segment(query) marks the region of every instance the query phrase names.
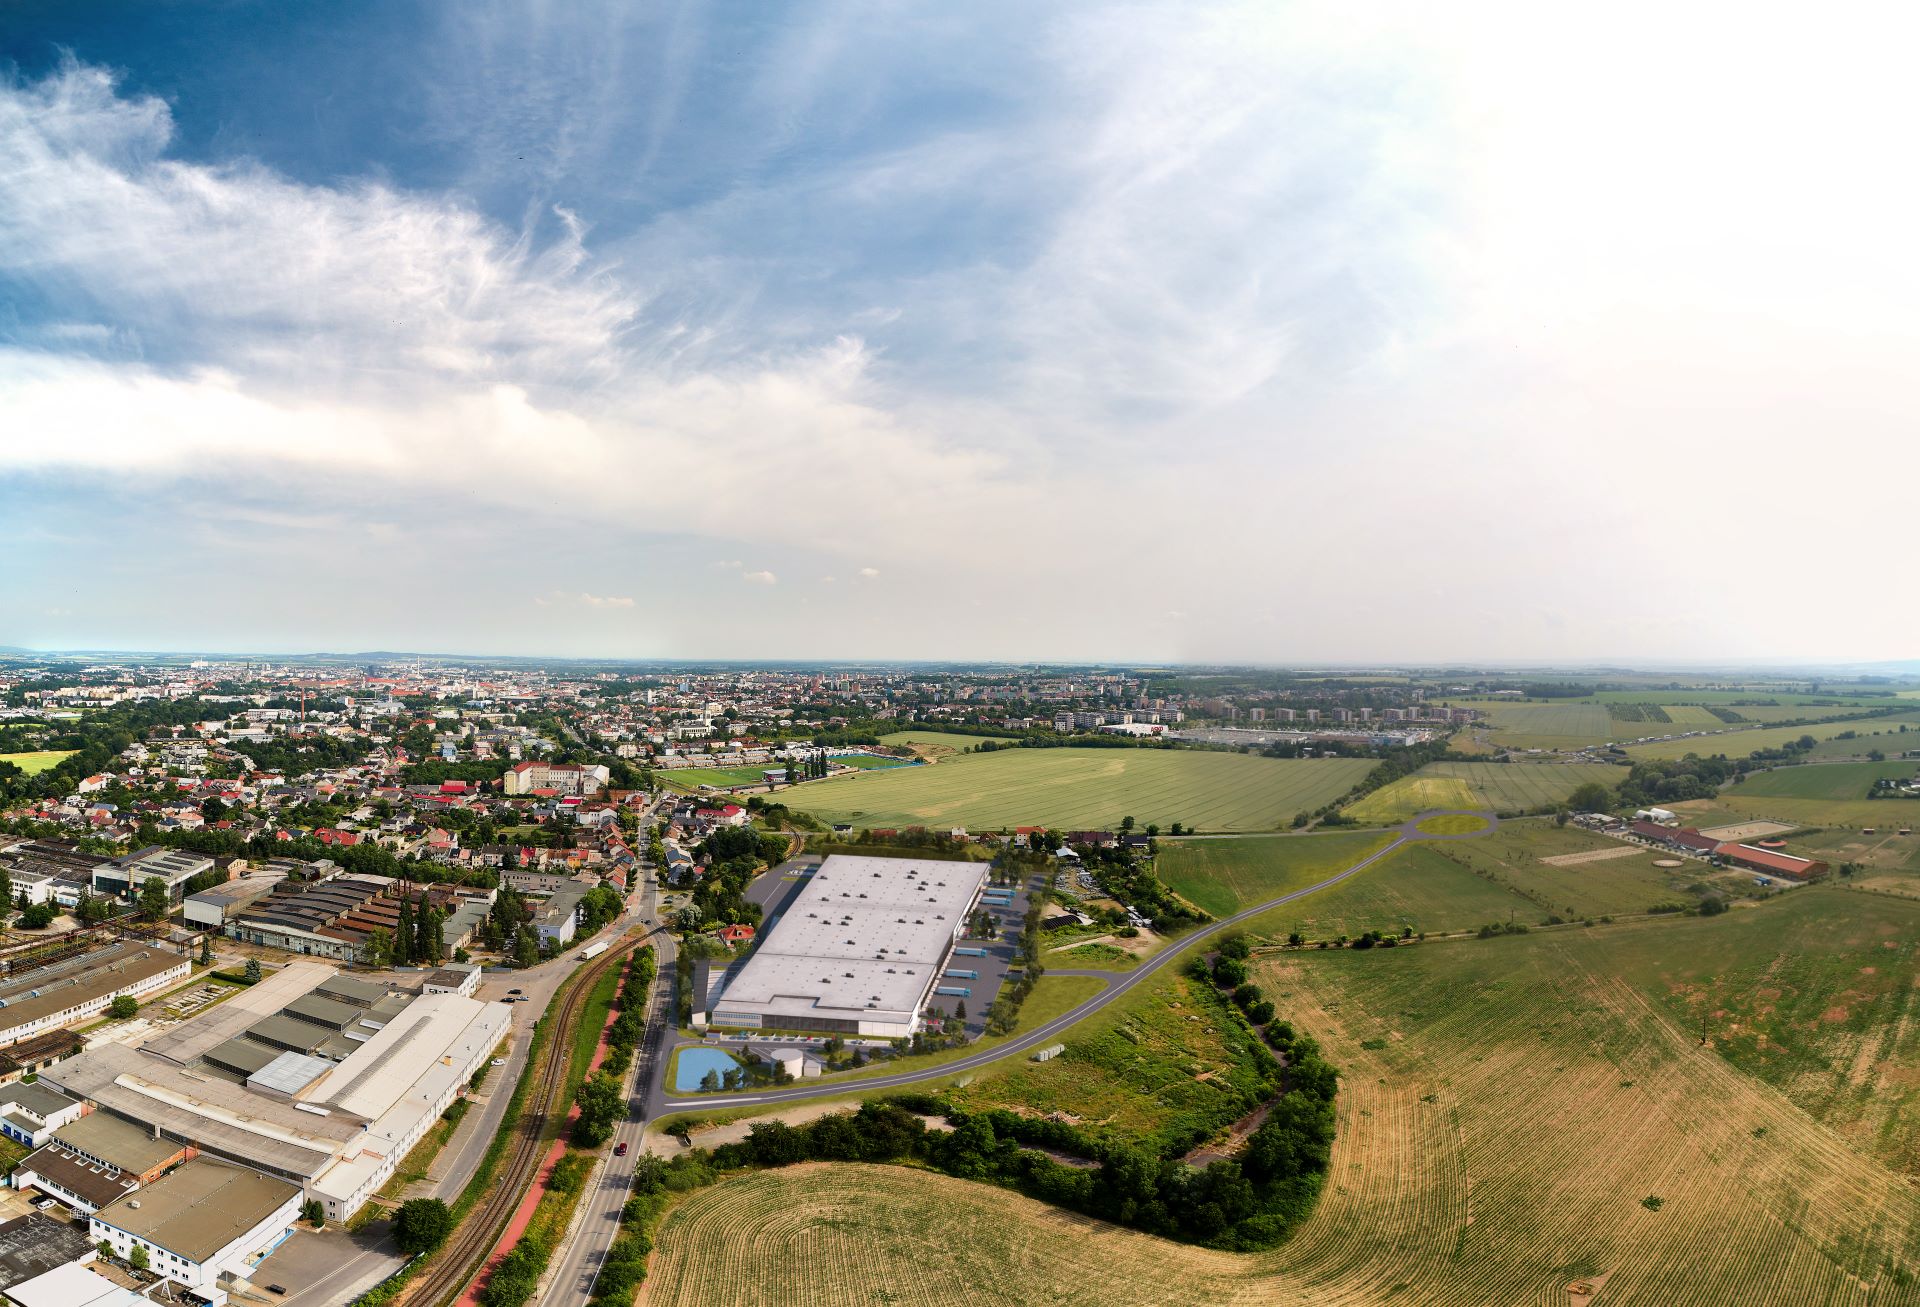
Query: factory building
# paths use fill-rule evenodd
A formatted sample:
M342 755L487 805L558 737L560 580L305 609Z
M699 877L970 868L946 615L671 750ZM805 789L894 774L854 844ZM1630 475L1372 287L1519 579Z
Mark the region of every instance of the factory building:
M0 1047L84 1021L104 1011L117 996L140 997L187 979L192 971L189 959L163 945L135 941L114 944L104 949L81 952L12 974L0 982Z

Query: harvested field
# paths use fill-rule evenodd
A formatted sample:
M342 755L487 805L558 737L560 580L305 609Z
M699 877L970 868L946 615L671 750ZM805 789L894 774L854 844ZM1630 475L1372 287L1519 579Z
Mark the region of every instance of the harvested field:
M1512 814L1561 802L1583 783L1596 782L1611 787L1626 779L1625 770L1606 764L1435 762L1347 806L1344 814L1360 821L1383 823L1399 822L1433 808L1487 809Z
M1575 853L1545 856L1538 859L1542 864L1550 866L1571 866L1635 856L1645 852L1641 847L1630 845L1622 845L1612 848L1598 848Z
M1777 748L1807 735L1824 743L1846 732L1895 731L1903 721L1911 728L1904 739L1913 740L1913 728L1920 723L1920 713L1904 713L1896 716L1810 724L1805 726L1732 728L1683 738L1625 747L1628 754L1635 759L1674 760L1690 753L1705 757L1723 754L1730 758L1743 758L1759 748ZM1878 747L1891 752L1902 748L1899 735L1847 742L1846 751L1851 752L1851 746Z

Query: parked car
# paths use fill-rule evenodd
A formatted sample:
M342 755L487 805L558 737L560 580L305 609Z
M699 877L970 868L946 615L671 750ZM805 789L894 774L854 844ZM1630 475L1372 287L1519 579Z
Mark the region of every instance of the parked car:
M511 995L521 995L524 989L516 987L517 988L512 988L507 992Z
M496 1057L491 1060L491 1066L501 1066L506 1064L506 1059L501 1057Z
M58 1201L51 1197L43 1197L33 1203L35 1209L43 1212L55 1206Z

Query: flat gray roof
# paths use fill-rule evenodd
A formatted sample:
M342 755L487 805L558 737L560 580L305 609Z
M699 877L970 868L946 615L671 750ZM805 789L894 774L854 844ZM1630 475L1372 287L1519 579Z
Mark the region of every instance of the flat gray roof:
M165 1163L181 1151L182 1146L174 1141L154 1138L150 1132L107 1113L92 1112L58 1128L52 1136L55 1140L137 1175Z
M301 1193L299 1187L245 1168L202 1157L193 1159L166 1175L96 1214L96 1218L196 1263L203 1262L266 1220L276 1210Z

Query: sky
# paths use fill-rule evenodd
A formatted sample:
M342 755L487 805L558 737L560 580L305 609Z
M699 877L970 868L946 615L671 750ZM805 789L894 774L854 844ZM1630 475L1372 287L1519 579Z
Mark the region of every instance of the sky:
M14 0L0 22L0 645L265 652L380 649L554 656L1308 662L1889 659L1920 656L1909 580L1920 504L1920 173L1909 165L1920 91L1906 64L1920 18L1905 6L1410 4L557 4L549 0L125 3Z

